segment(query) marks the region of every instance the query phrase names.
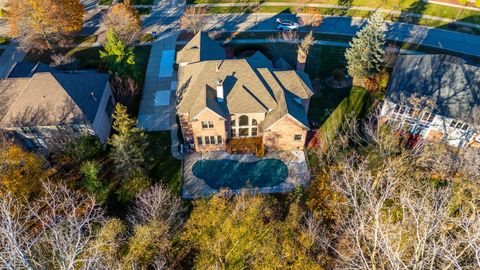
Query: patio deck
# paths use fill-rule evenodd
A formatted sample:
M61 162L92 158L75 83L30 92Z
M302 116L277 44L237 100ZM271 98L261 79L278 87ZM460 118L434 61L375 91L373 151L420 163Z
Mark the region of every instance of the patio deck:
M277 159L283 162L286 166L288 170L288 175L284 181L278 185L253 188L246 186L240 189L228 189L231 195L237 194L243 190L253 191L260 193L279 193L291 191L300 186L306 186L310 178L308 167L305 155L303 151L269 151L262 159L252 154L232 154L222 151L216 151L205 153L196 153L185 156L183 167L183 180L182 197L186 199L194 199L209 196L220 191L208 185L206 181L195 176L193 172L193 168L196 162L202 160L233 160L241 162L254 162L269 159ZM225 188L229 188L227 185Z

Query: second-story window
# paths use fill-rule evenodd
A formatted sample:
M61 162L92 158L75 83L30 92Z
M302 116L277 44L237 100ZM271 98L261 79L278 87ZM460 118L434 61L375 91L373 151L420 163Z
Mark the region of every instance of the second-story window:
M452 121L450 124L450 128L451 127L465 131L469 129L469 125L465 123L459 121L453 120Z
M202 127L203 129L214 128L214 126L213 121L202 121Z

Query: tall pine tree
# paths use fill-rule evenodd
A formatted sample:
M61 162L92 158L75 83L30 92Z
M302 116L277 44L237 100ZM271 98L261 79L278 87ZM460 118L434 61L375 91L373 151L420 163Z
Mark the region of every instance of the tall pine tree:
M148 144L146 136L144 132L141 128L136 127L137 121L129 117L126 107L118 103L117 103L115 112L113 116L114 119L113 128L117 133L113 134L109 142L112 147L111 152L111 156L114 162L114 170L117 175L124 180L129 180L132 176L146 172L145 163L145 157Z
M370 77L378 73L381 69L384 63L384 51L383 47L385 43L385 33L386 29L384 20L382 14L378 11L374 12L367 21L366 26L357 33L356 37L354 37L350 43L350 47L345 54L348 64L348 72L351 77Z

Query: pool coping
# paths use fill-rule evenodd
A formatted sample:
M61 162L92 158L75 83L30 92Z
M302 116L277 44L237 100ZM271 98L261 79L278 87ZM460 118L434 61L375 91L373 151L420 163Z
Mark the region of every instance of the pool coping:
M270 187L251 188L231 189L222 189L224 195L235 195L243 192L264 193L280 193L289 192L301 186L306 186L310 177L307 160L304 151L270 151L262 158L258 158L250 154L232 155L222 151L214 151L206 153L194 153L185 156L182 168L183 173L182 182L182 197L185 199L195 199L210 196L220 191L220 189L214 189L207 185L204 180L200 179L193 175L192 168L195 163L199 160L215 160L226 159L235 160L243 162L252 162L264 159L280 159L287 167L289 173L285 181L278 185Z

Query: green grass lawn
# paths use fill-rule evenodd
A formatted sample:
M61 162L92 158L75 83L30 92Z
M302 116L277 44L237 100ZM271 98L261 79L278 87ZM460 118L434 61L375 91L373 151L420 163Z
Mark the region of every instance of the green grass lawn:
M149 15L151 12L151 8L136 8L136 9L140 15Z
M149 141L148 156L151 169L150 174L151 179L155 182L161 182L165 185L175 194L180 195L182 185L181 170L181 161L174 158L171 154L171 148L170 131L163 132L153 132L147 133Z
M10 38L4 36L0 36L0 45L5 45L10 43Z
M310 102L308 117L311 123L313 128L317 128L321 126L327 119L331 114L339 105L342 101L349 96L352 87L336 89L327 87L318 91L320 92L311 97Z
M322 125L321 128L322 135L321 138L327 138L332 141L337 131L341 129L342 126L346 119L351 117L358 118L360 117L368 111L370 107L372 102L371 97L367 90L359 87L353 87L348 97L344 98Z
M113 1L114 0L100 0L99 3L99 5L111 5Z

